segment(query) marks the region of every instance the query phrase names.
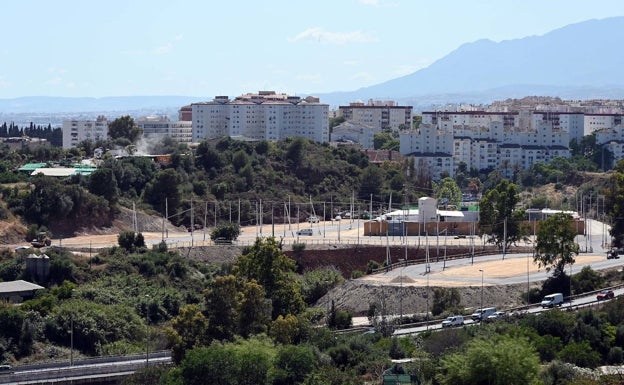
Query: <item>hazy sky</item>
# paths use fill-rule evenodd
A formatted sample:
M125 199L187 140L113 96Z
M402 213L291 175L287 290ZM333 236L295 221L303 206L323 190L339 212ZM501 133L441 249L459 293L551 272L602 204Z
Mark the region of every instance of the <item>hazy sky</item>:
M2 1L1 13L3 32L0 47L0 99L27 96L88 96L173 95L196 96L235 95L261 90L272 90L294 94L353 90L405 75L427 66L465 43L481 39L499 41L537 35L580 21L624 15L624 0L435 0L262 0L181 1L161 0L39 0Z

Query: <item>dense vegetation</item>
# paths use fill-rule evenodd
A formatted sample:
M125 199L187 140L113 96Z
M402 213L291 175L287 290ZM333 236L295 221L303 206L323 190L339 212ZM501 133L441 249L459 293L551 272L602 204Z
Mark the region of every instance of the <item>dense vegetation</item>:
M0 254L0 280L27 279L49 287L19 307L0 305L0 361L15 362L68 358L71 332L75 333L74 348L84 355L135 353L145 350L172 349L176 367L150 368L127 380L127 384L361 384L380 381L380 374L391 366L390 359L415 358L404 369L426 384L585 384L596 380L591 373L577 368L624 363L624 299L617 299L598 308L573 313L555 309L539 315L518 315L492 324L422 334L403 338L392 337L393 322L375 323L375 333L336 334L333 330L349 327L352 315L348 309L312 307L316 301L344 278L331 267L301 273L275 239L259 239L231 265L201 264L183 257L163 244L147 250L141 234L120 232L117 246L93 256L76 256L59 249L50 249L50 275L42 279L25 271L25 255L3 250ZM140 210L167 215L173 223L190 226L189 210L195 201L195 224L211 226L240 215L242 225L255 223L262 214L267 223L273 214L306 217L314 201L317 215L322 212L319 201L332 205L326 216L348 208L351 197L366 210L372 199L375 211L392 199L403 204L428 194L457 205L462 192L482 197L483 230L491 242L505 248L526 236L529 230L520 225L526 207L575 208L577 197L568 195L556 203L552 197L533 195L522 201L522 194L548 182L560 191L567 185L580 187L575 195L604 195L615 225L624 216L621 191L624 187L624 162L616 166L611 180L582 187L584 172L597 170L592 142L583 142L575 151L588 155L533 166L529 171L513 170L507 180L508 169L470 170L460 166L455 177L433 182L428 171L409 162L372 164L361 151L294 139L278 142L241 142L226 138L203 142L194 150L166 140L156 144L152 152L172 154L170 164L159 164L146 157L104 158L100 168L90 176L60 180L22 175L13 171L27 161L68 163L92 153L95 147L130 146L138 135L130 119L121 119L110 142L86 143L75 149L43 148L31 151L0 151L1 219L16 215L32 226L30 234L44 228L60 233L70 233L78 227L105 226L113 220L119 207L137 205ZM577 251L553 252L553 244L570 236L564 232L550 243L545 235L535 259L558 272L532 297L572 288L576 293L600 288L605 279L588 268L569 278L564 271ZM461 310L458 292L436 290L432 304L436 315ZM542 227L548 236L566 228L567 217L556 218ZM238 228L228 228L222 223L212 237L235 238ZM285 201L290 200L302 210L284 214ZM384 305L371 303L372 315ZM602 378L604 384L617 383L618 379Z

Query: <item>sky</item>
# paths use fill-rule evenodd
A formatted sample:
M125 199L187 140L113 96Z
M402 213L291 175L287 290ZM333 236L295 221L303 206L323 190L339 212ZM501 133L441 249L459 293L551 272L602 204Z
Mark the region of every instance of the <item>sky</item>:
M174 95L212 98L217 95L237 96L249 92L268 90L297 95L354 90L406 75L426 67L464 44L481 39L500 41L544 34L552 30L581 21L624 15L624 1L620 0L455 0L316 0L312 1L280 0L173 1L169 0L22 0L3 2L1 10L3 33L0 46L0 98L40 96L91 97Z

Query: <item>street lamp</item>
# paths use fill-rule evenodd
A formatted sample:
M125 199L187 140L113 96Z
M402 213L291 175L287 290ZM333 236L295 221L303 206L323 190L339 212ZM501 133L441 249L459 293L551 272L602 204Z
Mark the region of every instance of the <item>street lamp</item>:
M74 310L75 308L72 303L70 317L70 366L73 366L73 350L74 342L73 344L74 338ZM72 298L75 292L75 289L71 289Z
M484 284L483 286L484 280L483 281L484 275L484 271L483 269L479 269L479 270L481 273L481 309L480 324L482 324L483 320L483 292Z
M145 294L145 296L147 300L146 305L146 367L150 366L149 365L149 301L150 295Z

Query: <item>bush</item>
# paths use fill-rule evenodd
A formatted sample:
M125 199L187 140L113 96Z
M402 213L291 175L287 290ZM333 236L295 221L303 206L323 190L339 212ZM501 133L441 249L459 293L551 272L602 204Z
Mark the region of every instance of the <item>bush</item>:
M622 348L618 346L616 346L611 348L607 355L607 362L612 365L621 364L624 360L624 352Z
M228 240L236 240L240 234L241 229L239 225L235 223L225 223L219 225L212 230L210 237L213 241L219 238L224 238Z
M592 349L588 342L584 341L582 342L573 342L566 345L559 353L559 358L564 361L581 367L592 368L597 367L601 360L600 354Z

